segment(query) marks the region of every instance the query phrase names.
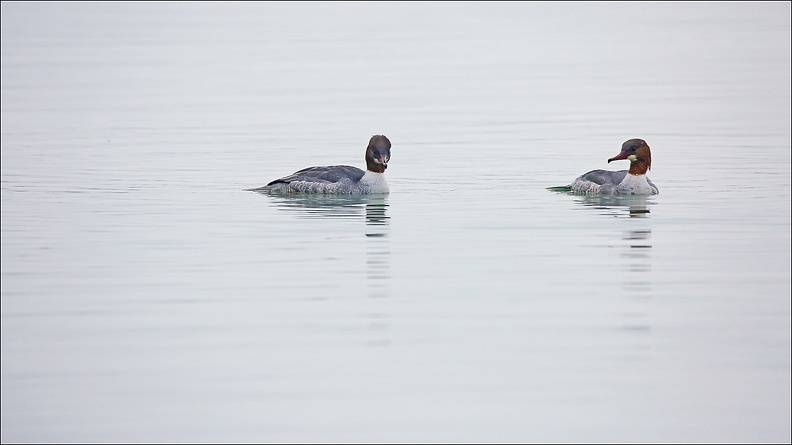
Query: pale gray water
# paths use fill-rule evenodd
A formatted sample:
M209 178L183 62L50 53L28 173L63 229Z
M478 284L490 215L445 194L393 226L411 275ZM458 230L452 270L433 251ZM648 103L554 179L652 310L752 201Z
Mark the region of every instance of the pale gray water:
M402 442L790 442L790 3L214 3L2 3L2 442ZM388 196L279 198L243 191L311 165L348 164L362 167L365 144L373 133L387 134L393 144ZM624 161L606 164L627 138L643 137L653 149L652 177L661 195L621 200L578 197L546 191L594 168L626 168Z

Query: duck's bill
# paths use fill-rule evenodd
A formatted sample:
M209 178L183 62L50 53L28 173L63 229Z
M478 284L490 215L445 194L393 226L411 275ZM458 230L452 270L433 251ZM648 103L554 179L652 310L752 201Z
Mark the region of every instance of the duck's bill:
M609 163L616 160L621 160L628 159L628 155L626 152L622 151L621 153L609 159L608 160L607 162Z

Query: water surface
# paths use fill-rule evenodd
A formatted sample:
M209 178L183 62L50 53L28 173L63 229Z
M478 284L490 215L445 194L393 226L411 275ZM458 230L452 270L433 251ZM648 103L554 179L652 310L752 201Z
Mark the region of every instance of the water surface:
M19 442L790 442L790 3L59 3L2 3L2 441ZM311 165L346 164L362 167L366 142L380 132L393 142L387 197L282 197L243 191ZM661 189L658 196L623 198L584 197L548 191L593 168L627 168L607 161L632 137L644 138L653 149L652 181Z

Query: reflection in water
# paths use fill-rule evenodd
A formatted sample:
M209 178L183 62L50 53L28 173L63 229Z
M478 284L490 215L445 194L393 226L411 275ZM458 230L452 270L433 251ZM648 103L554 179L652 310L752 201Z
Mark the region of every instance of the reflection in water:
M382 299L390 297L390 246L388 234L389 223L387 195L329 195L299 194L289 195L263 192L273 199L276 207L281 210L295 212L299 218L365 218L366 266L367 296L371 299ZM379 335L390 328L390 315L382 310L371 310L367 315L368 330ZM390 344L390 339L386 337L371 339L369 344L379 346ZM371 304L372 309L381 305Z
M628 217L647 217L650 212L649 206L655 205L650 196L632 195L617 196L597 195L574 195L579 198L575 200L584 205L594 207L598 209L606 211L606 215L619 216L623 216L626 209Z
M379 202L369 202L365 204L367 248L367 279L369 290L369 296L373 298L389 297L390 263L390 250L388 236L388 228L387 203L383 200Z
M652 246L650 242L651 234L651 229L640 229L626 232L622 239L627 242L626 249L622 256L628 260L628 270L630 274L624 284L624 288L635 298L649 298L651 293L651 282L647 276L651 271L651 259L650 254Z
M327 217L336 218L357 218L363 214L364 206L372 200L378 199L383 200L387 198L370 195L336 195L314 194L288 194L259 192L272 198L276 207L281 210L294 212L299 218L323 218Z
M372 198L365 204L366 224L366 263L368 298L383 299L390 297L390 242L388 234L389 225L389 218L386 213L388 205L386 198ZM390 329L390 314L382 310L368 312L369 321L368 326L371 333L376 336L369 341L371 346L387 346L391 343L390 338L384 335Z
M621 329L634 334L651 334L651 326L649 320L649 306L652 295L651 268L651 229L646 228L625 231L621 237L624 242L621 246L623 250L621 256L626 262L626 273L620 274L622 280L621 287L632 302L637 306L636 310L628 311L621 314L623 318ZM650 348L649 344L643 343L649 339L642 335L634 338L638 342L635 347L639 350L646 350ZM632 216L633 206L630 206L630 216Z
M656 204L647 196L638 196L632 195L622 196L578 195L576 201L585 206L590 206L602 211L602 215L613 216L627 216L631 218L648 218L650 214L649 206ZM651 235L651 228L628 230L621 238L626 244L619 244L625 247L622 257L627 259L627 271L636 274L648 274L651 270L650 254L652 246L650 241ZM630 276L623 287L632 295L638 297L648 296L651 291L651 282L644 276Z
M582 205L595 208L603 215L610 216L647 219L647 222L639 222L642 227L624 231L620 237L620 242L616 244L622 251L620 256L626 264L621 268L628 273L620 274L622 278L621 288L633 302L642 306L650 301L652 296L651 267L651 229L648 225L650 213L649 207L656 204L650 196L611 196L589 195L576 195L576 201ZM636 333L647 333L652 331L648 321L648 310L637 310L621 314L625 319L621 328L626 331ZM615 245L608 243L609 248Z

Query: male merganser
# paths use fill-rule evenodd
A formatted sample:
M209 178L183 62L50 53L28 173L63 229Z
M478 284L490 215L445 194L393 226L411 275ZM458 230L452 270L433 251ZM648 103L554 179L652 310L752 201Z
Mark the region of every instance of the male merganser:
M367 169L365 172L358 168L345 165L310 167L296 172L291 175L272 181L265 186L247 190L254 191L270 191L290 193L356 194L382 194L389 193L389 188L384 176L390 156L391 142L383 135L373 135L370 140L365 155Z
M658 189L646 175L647 171L651 169L651 155L650 148L643 139L630 139L623 143L620 154L608 159L608 164L612 161L626 159L630 160L630 169L618 171L594 170L588 172L575 179L571 185L567 186L570 191L585 194L620 195L650 195L659 194Z

